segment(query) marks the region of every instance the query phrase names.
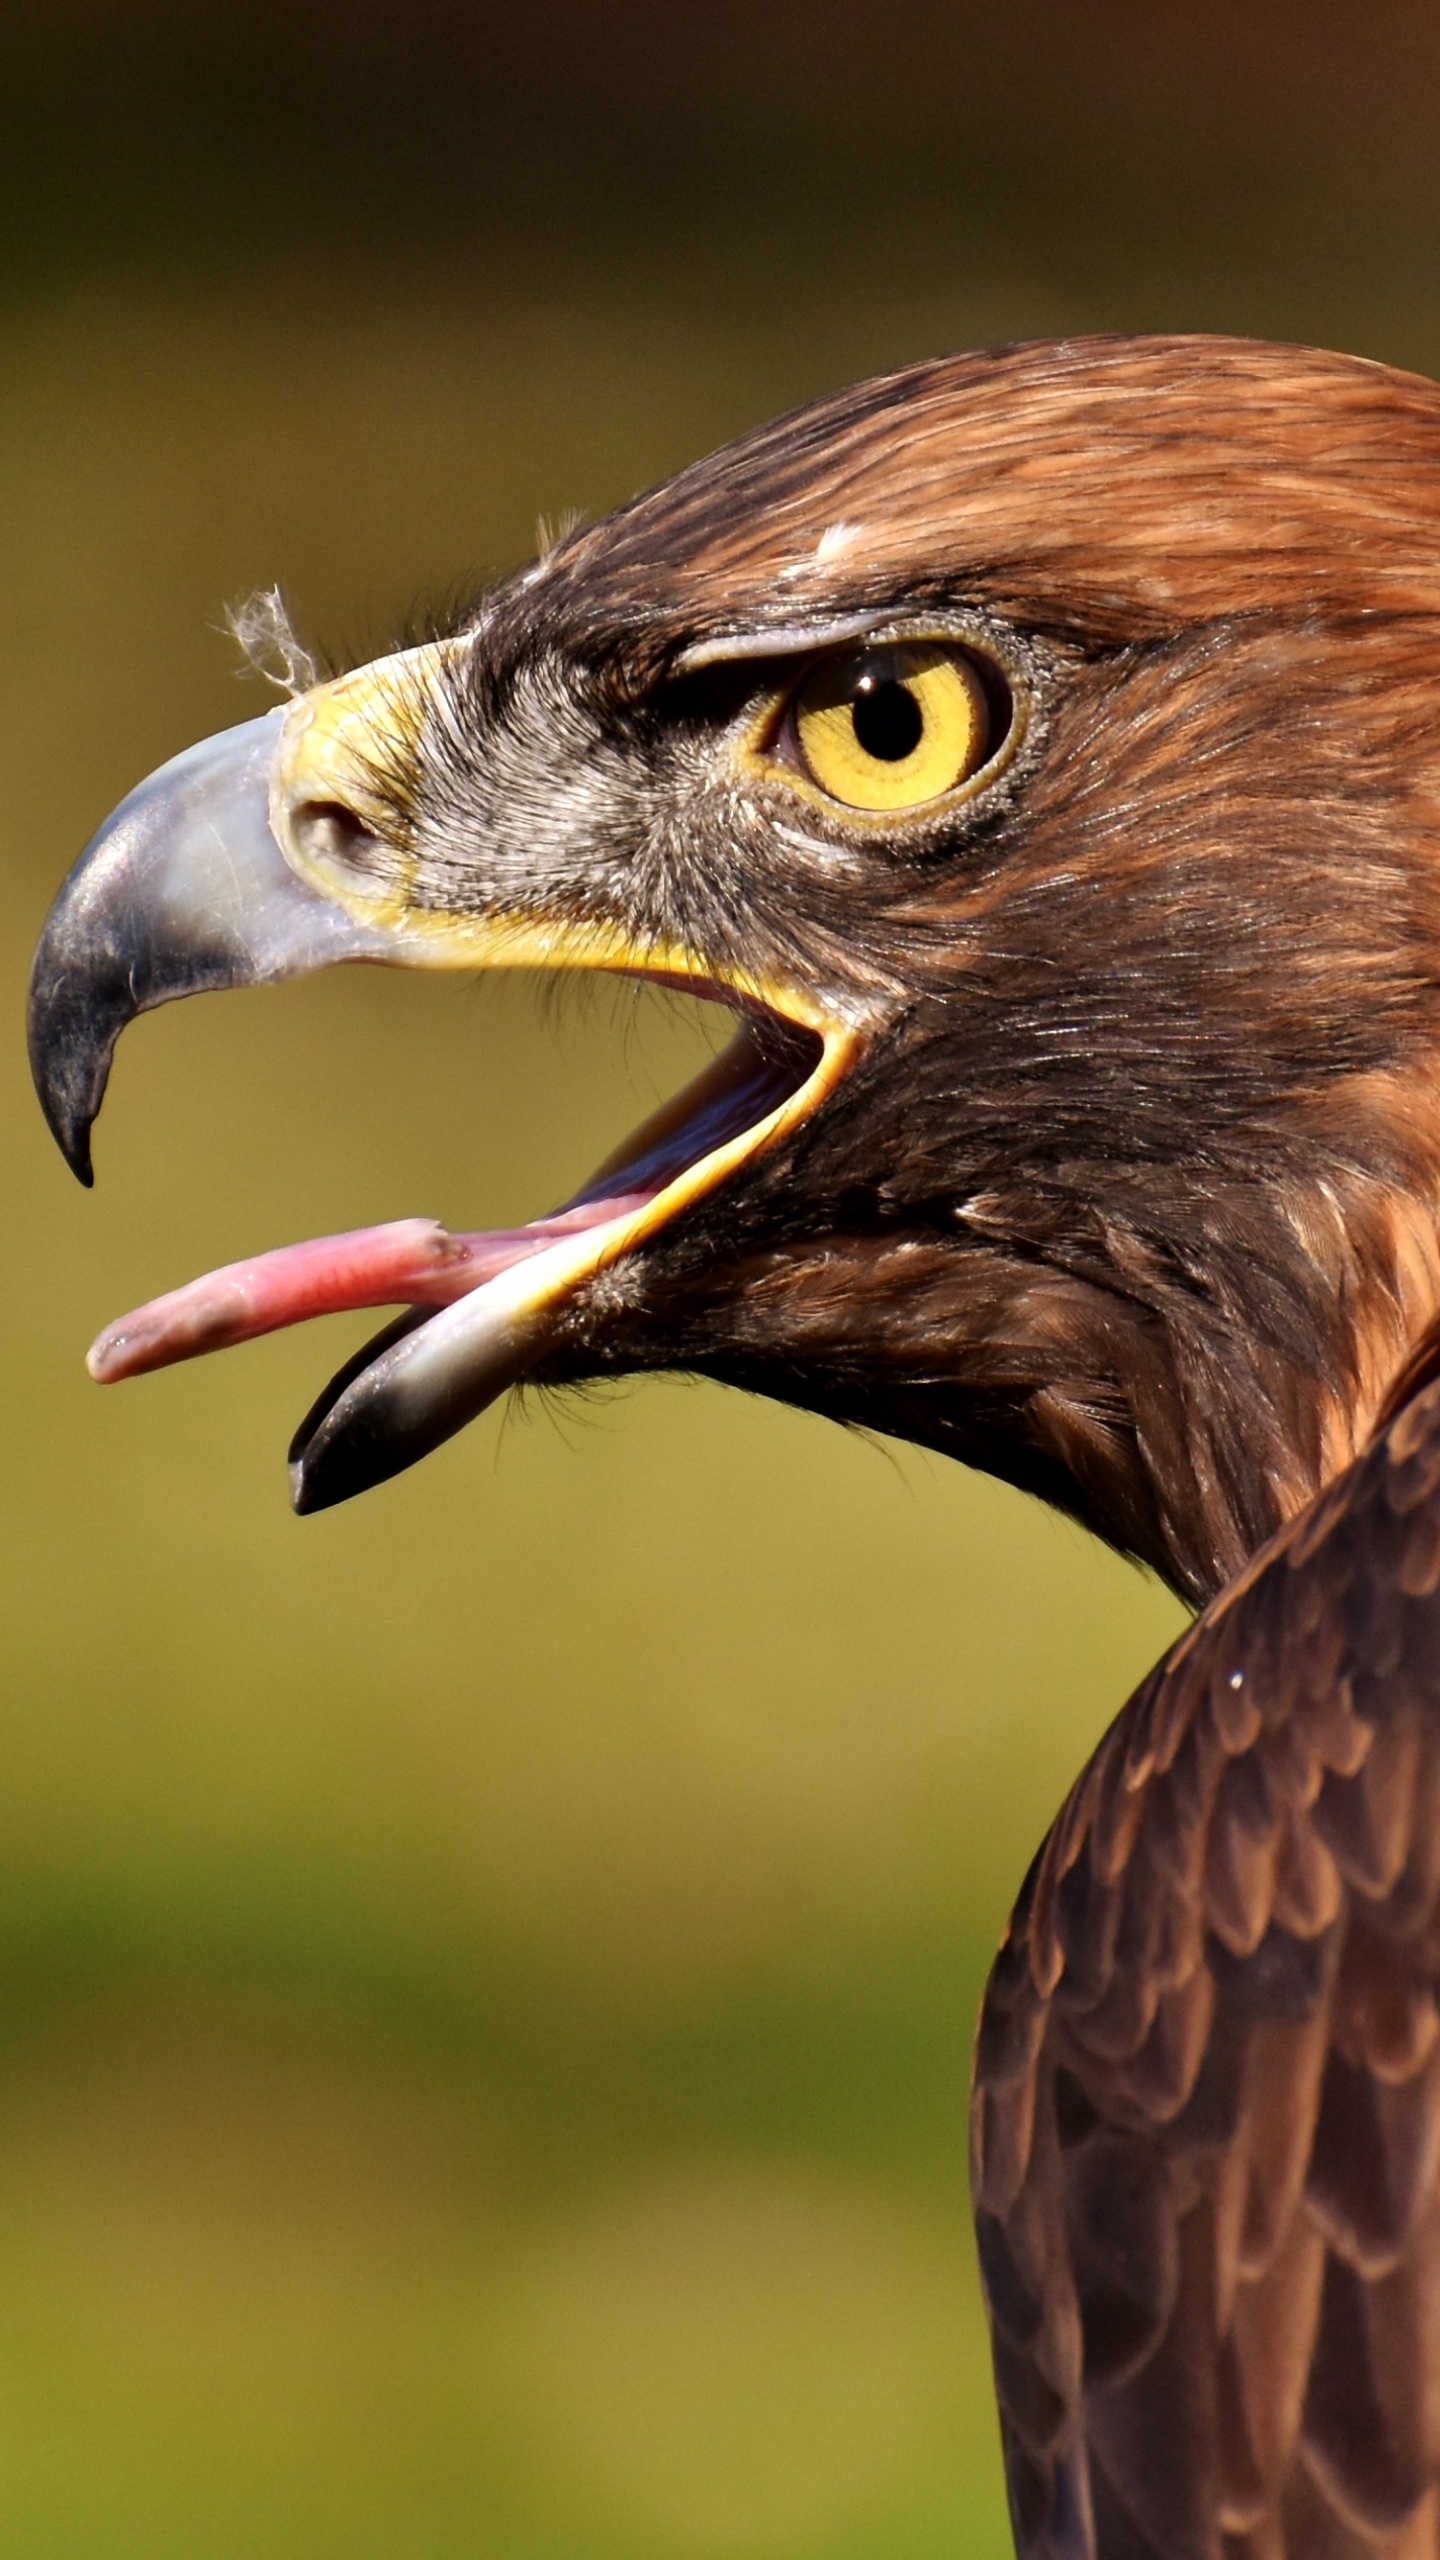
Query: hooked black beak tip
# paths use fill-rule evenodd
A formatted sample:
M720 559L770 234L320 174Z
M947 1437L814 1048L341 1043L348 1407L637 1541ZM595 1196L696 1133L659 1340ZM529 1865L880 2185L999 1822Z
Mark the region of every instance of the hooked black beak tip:
M129 1006L108 1007L101 989L92 988L81 1004L66 994L64 973L48 969L46 943L42 943L31 985L28 1019L28 1043L32 1075L45 1120L73 1174L85 1189L93 1187L92 1133L107 1083L115 1043Z

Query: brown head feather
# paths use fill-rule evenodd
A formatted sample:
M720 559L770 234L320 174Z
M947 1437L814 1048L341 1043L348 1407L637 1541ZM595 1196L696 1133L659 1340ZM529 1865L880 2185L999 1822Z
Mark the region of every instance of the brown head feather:
M549 559L551 587L580 625L622 620L699 629L793 611L809 598L859 601L925 580L965 587L1000 613L1090 642L1142 638L1240 610L1291 616L1357 607L1427 612L1440 606L1440 506L1436 386L1424 378L1346 356L1234 339L1116 337L1032 344L938 360L824 399L707 458L597 527L576 532Z
M441 756L400 780L395 840L416 849L415 896L443 908L544 898L793 983L797 976L866 1013L871 1050L817 1116L585 1292L549 1348L551 1376L682 1364L948 1449L1062 1503L1197 1598L1212 1592L1364 1442L1395 1373L1440 1310L1440 389L1360 360L1229 339L1094 339L963 356L858 387L769 426L557 546L480 606L451 668ZM1026 712L1014 761L979 798L877 836L734 760L726 741L771 639L867 612L943 618L998 655Z

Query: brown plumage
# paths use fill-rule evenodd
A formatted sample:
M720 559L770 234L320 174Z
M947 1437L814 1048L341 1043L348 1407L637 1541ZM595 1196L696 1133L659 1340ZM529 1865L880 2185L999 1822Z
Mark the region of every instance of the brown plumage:
M99 1373L117 1375L331 1304L408 1302L406 1315L327 1389L295 1444L301 1507L342 1498L420 1455L506 1385L683 1367L948 1450L1053 1500L1162 1573L1206 1613L1119 1719L1067 1804L1028 1881L987 1995L975 2066L974 2184L1018 2545L1042 2560L1440 2560L1440 483L1440 390L1356 360L1227 341L1101 340L959 358L851 391L755 435L556 547L426 651L309 696L281 723L146 787L71 877L37 960L31 1041L51 1123L82 1168L114 1036L134 1011L180 993L354 958L575 960L688 979L744 1017L729 1064L648 1129L565 1212L505 1239L389 1230L184 1291L101 1341ZM903 690L921 644L964 673L984 734L974 763L879 819L821 784L796 724L810 678ZM212 871L215 773L228 794L225 880Z
M1412 1396L1383 1437L1200 1620L1113 1725L1036 1860L991 1979L977 2045L972 2130L974 2191L1018 2542L1024 2554L1101 2553L1111 2560L1431 2555L1440 2541L1440 1552L1440 1383Z

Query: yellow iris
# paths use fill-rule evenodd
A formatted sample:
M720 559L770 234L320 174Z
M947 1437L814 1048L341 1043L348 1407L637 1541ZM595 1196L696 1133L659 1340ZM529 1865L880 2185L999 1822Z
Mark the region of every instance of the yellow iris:
M794 704L795 735L807 774L821 789L848 808L879 813L912 809L942 796L973 775L989 753L989 711L979 679L964 657L939 645L913 643L830 660L815 668L801 687Z

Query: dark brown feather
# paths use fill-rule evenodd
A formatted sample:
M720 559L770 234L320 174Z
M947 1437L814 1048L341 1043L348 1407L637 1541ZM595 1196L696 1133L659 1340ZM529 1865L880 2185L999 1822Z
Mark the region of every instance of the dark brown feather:
M1006 2348L997 2365L1022 2560L1327 2560L1436 2560L1440 2547L1440 1589L1412 1560L1440 1540L1440 1382L1405 1406L1383 1439L1198 1624L1112 1727L1054 1828L1008 1936L976 2056L977 2167L987 2297ZM1067 2377L1047 2344L1047 2292L1075 2300L1079 2361ZM1011 2234L1049 2233L1060 2260L1025 2267ZM992 2178L983 2137L999 2097L1008 2131ZM1175 1947L1193 1950L1193 1968L1160 1996L1152 1977L1175 1972ZM1116 1843L1130 1837L1128 1868L1116 1875Z
M615 897L629 929L685 930L698 948L835 991L881 1025L872 1051L811 1125L647 1249L554 1342L549 1376L683 1366L943 1449L1067 1508L1202 1602L1364 1446L1396 1375L1440 1316L1440 1022L1440 741L1433 696L1440 641L1440 391L1420 378L1322 353L1221 339L1088 340L961 355L843 393L762 430L567 541L479 608L453 678L454 764L420 778L396 825L455 848L426 894L441 902L504 886L472 875L491 832L484 759L538 666L634 733L621 802L595 811L586 900ZM930 812L881 845L754 777L717 798L676 796L716 705L675 673L686 652L874 610L939 615L994 645L1030 706L1015 760L972 807ZM1440 1572L1440 1550L1417 1528L1409 1576ZM1361 1663L1386 1676L1362 1630Z

